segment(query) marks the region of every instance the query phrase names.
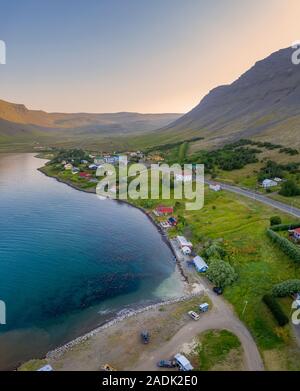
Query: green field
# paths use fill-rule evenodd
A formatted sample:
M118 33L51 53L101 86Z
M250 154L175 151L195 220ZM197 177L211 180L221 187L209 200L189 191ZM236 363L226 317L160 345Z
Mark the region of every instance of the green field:
M240 340L233 334L226 330L211 330L203 333L198 336L197 345L189 358L190 358L196 370L204 371L215 370L238 370L242 369L242 350Z
M195 249L200 252L205 244L212 240L220 240L230 255L230 261L238 273L239 278L233 285L225 289L224 295L227 300L232 303L237 314L247 325L257 342L268 369L300 369L300 350L296 348L292 331L289 325L283 328L279 327L271 314L261 299L264 294L270 291L273 285L284 280L292 278L300 278L300 265L296 265L271 242L265 233L271 216L276 215L281 216L283 222L291 222L292 218L266 206L246 198L226 192L215 193L206 189L205 206L201 211L185 211L183 202L175 208L175 214L184 217L185 224L169 231L171 236L182 233L192 240ZM291 299L281 300L285 310L289 315L290 311ZM155 202L169 205L175 202L168 200ZM246 304L246 308L243 316L242 314Z

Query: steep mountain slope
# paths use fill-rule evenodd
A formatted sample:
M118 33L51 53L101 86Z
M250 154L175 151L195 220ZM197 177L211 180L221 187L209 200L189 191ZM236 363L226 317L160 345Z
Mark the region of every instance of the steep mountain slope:
M285 145L300 145L299 131L300 127L300 65L294 65L291 60L292 48L287 48L274 53L265 59L256 63L251 69L230 85L222 86L213 89L194 109L171 124L159 130L159 139L187 138L196 135L205 137L205 144L216 145L241 138L257 138L281 143Z

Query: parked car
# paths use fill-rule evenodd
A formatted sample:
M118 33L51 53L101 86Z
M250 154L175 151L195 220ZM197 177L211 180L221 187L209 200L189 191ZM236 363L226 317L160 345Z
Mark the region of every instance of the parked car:
M214 287L213 289L213 293L214 291L217 295L221 295L223 293L223 289L220 287Z
M173 368L177 367L177 364L175 360L162 360L157 363L158 368L159 367L164 368Z
M141 334L142 341L144 344L148 344L150 339L150 335L148 331L143 331Z
M197 315L197 313L193 311L189 311L188 314L193 320L198 320L200 317L198 313Z

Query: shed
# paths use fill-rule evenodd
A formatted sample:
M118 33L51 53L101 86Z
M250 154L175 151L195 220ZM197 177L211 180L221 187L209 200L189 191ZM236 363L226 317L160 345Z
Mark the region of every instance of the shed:
M193 246L191 242L187 240L184 236L177 236L177 240L178 244L180 247L180 248L187 247L192 248Z
M202 273L207 271L208 270L208 266L204 260L200 256L196 256L193 260L193 262L197 271Z
M184 247L182 247L182 251L184 255L190 255L191 253L191 248L186 246Z
M265 179L262 183L262 187L267 188L274 187L278 185L276 181L269 179Z
M174 357L180 368L180 370L185 371L192 371L194 369L193 367L187 358L181 354L177 353L179 354L174 355L176 356Z

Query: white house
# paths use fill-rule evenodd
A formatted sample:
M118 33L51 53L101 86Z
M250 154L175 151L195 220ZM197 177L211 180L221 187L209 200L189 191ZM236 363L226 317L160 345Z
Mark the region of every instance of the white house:
M104 163L104 159L101 157L96 157L94 160L94 164L97 165L103 164Z
M185 174L175 174L175 181L187 182L191 182L192 180L192 174L188 174L184 173Z
M262 183L262 187L264 188L268 188L277 186L277 182L273 180L269 179L265 179Z
M217 192L221 190L221 186L218 184L214 184L216 185L211 184L210 186L209 184L209 189Z
M182 247L182 249L181 249L184 255L190 255L192 250L191 249L190 247L184 246L186 247Z
M207 271L208 270L208 266L204 260L200 256L196 256L193 260L193 262L197 271L202 273Z
M64 165L64 169L67 170L72 170L73 169L73 165L70 163L68 163Z
M176 237L179 247L181 248L185 247L189 247L191 250L193 246L191 242L187 240L184 236L177 236L177 239Z
M274 180L276 182L282 182L282 179L278 177L275 177Z

